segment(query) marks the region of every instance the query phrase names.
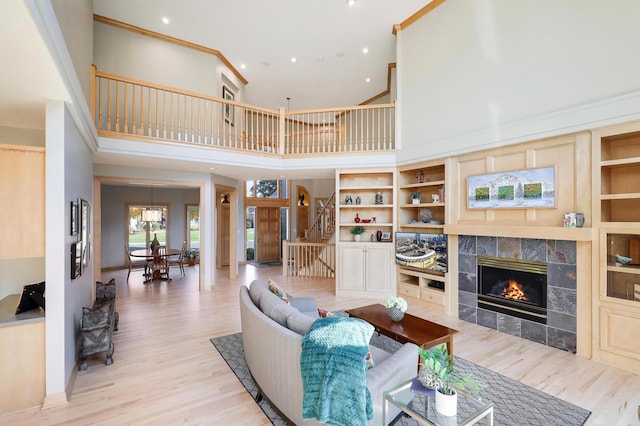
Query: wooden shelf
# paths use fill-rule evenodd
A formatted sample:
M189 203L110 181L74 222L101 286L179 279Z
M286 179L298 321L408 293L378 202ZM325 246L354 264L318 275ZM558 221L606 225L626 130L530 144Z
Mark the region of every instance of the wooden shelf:
M619 159L602 161L601 163L601 167L612 167L621 166L636 165L640 164L640 157L631 157L629 158L623 158Z
M341 204L340 207L342 209L355 209L374 208L393 208L393 204Z
M357 226L368 227L388 227L393 225L393 224L389 222L363 223L362 222L358 223L352 222L348 223L344 222L340 224L340 226L353 227Z
M400 186L399 189L412 189L425 187L436 186L440 186L445 184L445 180L436 180L438 181L434 181L426 182L409 184Z
M352 186L348 186L339 188L340 192L351 191L374 191L393 190L393 186L365 186L367 185L360 186L354 185Z
M640 197L640 193L621 193L619 194L605 194L601 196L601 200L615 200L634 199L639 199Z
M640 267L632 266L622 266L608 265L607 267L607 271L622 273L640 275Z
M572 228L562 227L528 226L506 225L501 226L495 225L445 225L444 230L445 234L509 237L562 240L573 241L590 241L594 238L592 228Z
M445 203L422 203L416 204L410 203L412 204L402 204L398 206L401 208L417 208L428 207L432 208L441 207L445 207Z
M421 223L410 223L408 224L399 224L400 229L401 228L410 228L429 229L442 229L446 226L443 224Z

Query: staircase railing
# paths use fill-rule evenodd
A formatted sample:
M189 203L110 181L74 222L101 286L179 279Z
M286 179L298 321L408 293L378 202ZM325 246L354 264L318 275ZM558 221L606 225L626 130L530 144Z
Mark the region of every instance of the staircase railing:
M99 136L131 140L166 141L207 146L220 149L238 150L282 157L340 153L388 152L396 149L395 138L396 103L380 104L298 111L273 110L124 77L100 72L93 67L92 110Z
M335 232L335 192L329 198L317 215L314 222L307 232L305 240L293 242L285 241L283 248L283 275L315 277L335 277L335 244L327 242Z
M335 278L336 264L335 243L319 243L295 242L283 241L283 276L299 276L314 277Z
M335 192L328 199L322 208L317 214L313 223L307 232L306 237L306 242L311 242L316 243L325 242L332 236L335 231Z

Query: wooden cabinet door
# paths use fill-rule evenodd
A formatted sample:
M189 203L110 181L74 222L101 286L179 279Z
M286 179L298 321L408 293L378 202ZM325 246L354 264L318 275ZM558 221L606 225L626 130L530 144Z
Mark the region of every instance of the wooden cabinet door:
M360 245L350 245L341 247L340 252L340 260L341 260L339 269L340 279L340 289L346 291L365 291L365 278L364 255L364 246Z
M366 258L365 262L366 272L366 287L367 291L377 291L387 293L392 290L394 283L392 275L392 271L395 266L393 262L393 249L386 245L374 244L369 244L366 248Z
M0 258L45 257L45 150L41 148L0 144L0 198L2 205L0 209L0 242ZM69 217L65 217L65 223L69 224Z

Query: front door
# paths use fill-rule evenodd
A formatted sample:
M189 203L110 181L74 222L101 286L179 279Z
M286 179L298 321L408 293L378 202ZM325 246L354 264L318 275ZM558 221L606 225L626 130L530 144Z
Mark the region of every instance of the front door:
M281 256L280 253L280 207L256 207L256 262L263 262L279 261Z

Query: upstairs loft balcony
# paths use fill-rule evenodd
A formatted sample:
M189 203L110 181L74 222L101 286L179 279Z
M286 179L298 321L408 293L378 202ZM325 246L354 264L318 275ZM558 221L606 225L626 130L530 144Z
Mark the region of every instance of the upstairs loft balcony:
M273 110L228 100L99 72L93 68L92 112L99 136L119 139L149 141L164 141L210 147L216 149L288 158L323 155L393 153L396 149L396 103L297 111Z

